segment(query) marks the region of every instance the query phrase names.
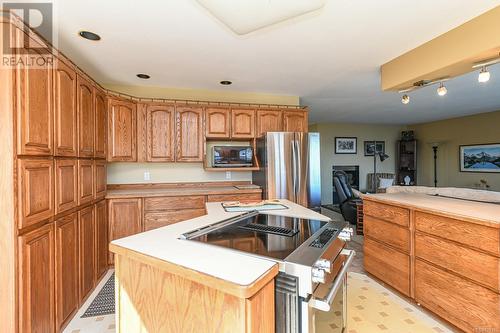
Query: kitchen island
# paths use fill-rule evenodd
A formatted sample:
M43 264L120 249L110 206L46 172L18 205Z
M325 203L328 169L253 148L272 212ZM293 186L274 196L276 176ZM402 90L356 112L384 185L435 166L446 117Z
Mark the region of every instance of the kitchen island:
M274 261L256 257L214 246L178 239L182 234L241 214L226 212L219 202L206 203L206 215L168 226L113 241L110 245L110 249L115 255L117 332L274 332L274 279L278 272L278 264ZM286 200L281 200L287 209L269 211L265 213L279 215L328 221L329 218Z
M363 196L364 203L365 265L366 271L424 307L466 332L500 332L500 205L417 193L390 193Z

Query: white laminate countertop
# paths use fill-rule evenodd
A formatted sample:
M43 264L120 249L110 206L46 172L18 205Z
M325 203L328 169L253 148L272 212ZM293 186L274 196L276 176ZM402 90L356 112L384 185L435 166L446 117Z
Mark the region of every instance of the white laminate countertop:
M220 202L206 203L207 215L174 224L113 241L112 244L174 264L222 279L238 285L245 286L252 284L275 265L275 261L269 260L248 255L228 249L198 242L178 239L180 235L189 231L242 214L241 212L226 212L222 207ZM262 211L262 213L273 215L281 215L293 217L329 221L330 218L287 200L280 200L288 209Z

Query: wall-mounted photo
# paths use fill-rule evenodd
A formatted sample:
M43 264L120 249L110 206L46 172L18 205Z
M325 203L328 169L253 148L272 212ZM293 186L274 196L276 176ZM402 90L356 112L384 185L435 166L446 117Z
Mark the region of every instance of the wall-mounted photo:
M493 172L500 173L500 144L485 144L481 145L464 145L460 146L460 172Z
M335 137L335 153L338 154L357 154L357 138L355 137Z
M385 141L364 141L364 156L372 156L374 155L374 151L379 152L385 153Z

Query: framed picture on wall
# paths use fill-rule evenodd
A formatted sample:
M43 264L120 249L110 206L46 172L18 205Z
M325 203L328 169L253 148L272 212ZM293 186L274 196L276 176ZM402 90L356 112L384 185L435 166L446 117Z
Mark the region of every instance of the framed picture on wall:
M459 150L460 172L477 172L500 173L500 143L495 144L466 145L459 146Z
M374 155L374 151L381 152L385 153L385 141L364 141L364 156L372 156ZM374 146L376 149L374 150Z
M335 137L335 154L357 154L357 138L355 137Z

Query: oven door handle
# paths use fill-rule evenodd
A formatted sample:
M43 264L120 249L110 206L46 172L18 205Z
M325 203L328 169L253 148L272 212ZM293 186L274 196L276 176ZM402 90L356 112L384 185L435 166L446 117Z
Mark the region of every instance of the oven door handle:
M355 256L355 250L348 250L344 249L341 253L342 255L346 255L348 256L334 281L333 280L332 286L330 290L325 298L321 299L312 298L310 304L315 309L327 312L331 310L331 305L339 289L343 282L344 278L347 273L347 271L351 264Z

